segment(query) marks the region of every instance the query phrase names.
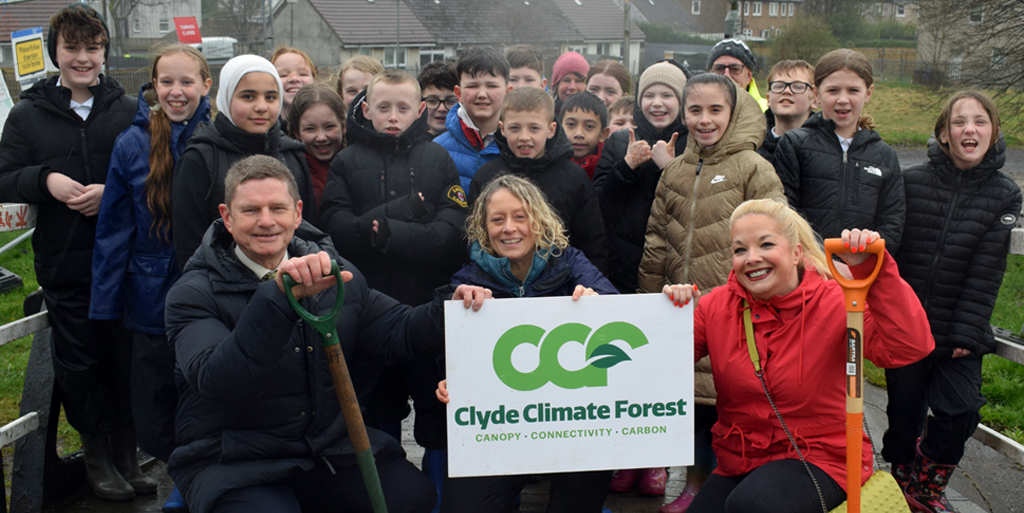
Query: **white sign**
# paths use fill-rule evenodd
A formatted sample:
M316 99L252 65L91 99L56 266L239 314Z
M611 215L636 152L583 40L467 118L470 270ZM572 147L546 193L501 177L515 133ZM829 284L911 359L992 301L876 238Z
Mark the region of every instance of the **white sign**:
M13 107L13 101L6 83L6 81L0 72L0 134L1 136L9 113Z
M450 401L447 407L450 477L521 474L688 465L693 462L693 307L676 308L664 294L641 295L584 297L575 302L569 297L488 300L478 313L464 308L461 301L445 304L447 378Z
M41 26L28 29L12 32L11 36L12 52L14 56L16 80L20 82L29 81L46 75L46 55Z

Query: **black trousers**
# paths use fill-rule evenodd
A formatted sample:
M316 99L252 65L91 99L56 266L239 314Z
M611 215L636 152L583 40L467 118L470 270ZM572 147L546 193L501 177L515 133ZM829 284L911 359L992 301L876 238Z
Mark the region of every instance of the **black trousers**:
M336 467L333 472L321 459L313 469L283 483L250 487L233 490L220 497L213 509L213 513L299 513L372 512L371 503L360 473L358 466ZM376 464L384 493L388 511L392 513L429 513L437 500L434 488L429 479L412 464L402 457L383 461Z
M174 421L178 397L178 393L174 381L174 370L175 360L174 351L165 335L154 335L137 332L133 332L131 375L131 402L139 446L149 454L166 463L175 446L174 439L175 434Z
M67 420L80 433L93 436L106 435L117 429L132 425L130 394L131 345L129 335L120 321L95 321L88 318L90 290L88 286L57 289L43 289L52 329L52 355L56 383L60 388Z
M728 477L714 474L706 481L686 512L690 513L820 513L822 509L818 493L803 464L799 460L785 459L768 463L743 476ZM808 464L822 492L827 507L830 511L846 500L846 492L825 471L812 464Z
M515 497L520 494L529 476L525 475L447 478L442 493L441 513L508 513L516 510ZM596 471L594 472L574 472L547 475L551 480L551 486L547 513L600 513L607 495L613 471Z
M921 437L927 420L927 433L922 439L921 450L924 455L937 463L955 466L962 458L966 441L971 437L980 421L980 409L987 401L981 393L982 377L981 373L982 361L980 356L971 355L963 358L928 358L904 367L886 370L888 397L887 411L889 426L883 438L882 456L891 463L909 463L915 456L916 440ZM927 413L930 407L933 416L929 419Z

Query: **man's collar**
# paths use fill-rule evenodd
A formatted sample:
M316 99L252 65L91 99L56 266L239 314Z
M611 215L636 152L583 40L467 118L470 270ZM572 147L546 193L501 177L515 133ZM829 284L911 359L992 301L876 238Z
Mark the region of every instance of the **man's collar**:
M269 273L277 270L275 269L269 269L255 262L245 254L237 244L233 244L234 253L238 257L239 261L256 275L257 279L261 279ZM289 258L287 250L281 261L283 261Z

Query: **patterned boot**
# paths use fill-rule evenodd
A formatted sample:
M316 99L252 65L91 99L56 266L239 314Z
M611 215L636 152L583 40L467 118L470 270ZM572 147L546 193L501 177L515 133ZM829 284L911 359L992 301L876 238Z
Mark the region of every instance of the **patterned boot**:
M910 483L915 479L914 472L914 462L913 460L907 463L897 464L892 464L891 469L891 473L900 487L901 490L906 491Z
M915 480L907 487L906 492L908 503L915 512L932 513L956 513L957 511L946 498L945 490L956 466L937 463L924 456L918 447L914 467L916 471Z

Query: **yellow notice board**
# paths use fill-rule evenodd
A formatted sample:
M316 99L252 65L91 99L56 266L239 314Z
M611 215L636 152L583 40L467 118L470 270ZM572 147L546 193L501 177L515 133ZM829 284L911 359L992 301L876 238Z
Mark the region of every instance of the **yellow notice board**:
M18 31L12 33L12 45L14 49L16 78L19 82L45 73L45 64L44 49L41 26L29 29Z

